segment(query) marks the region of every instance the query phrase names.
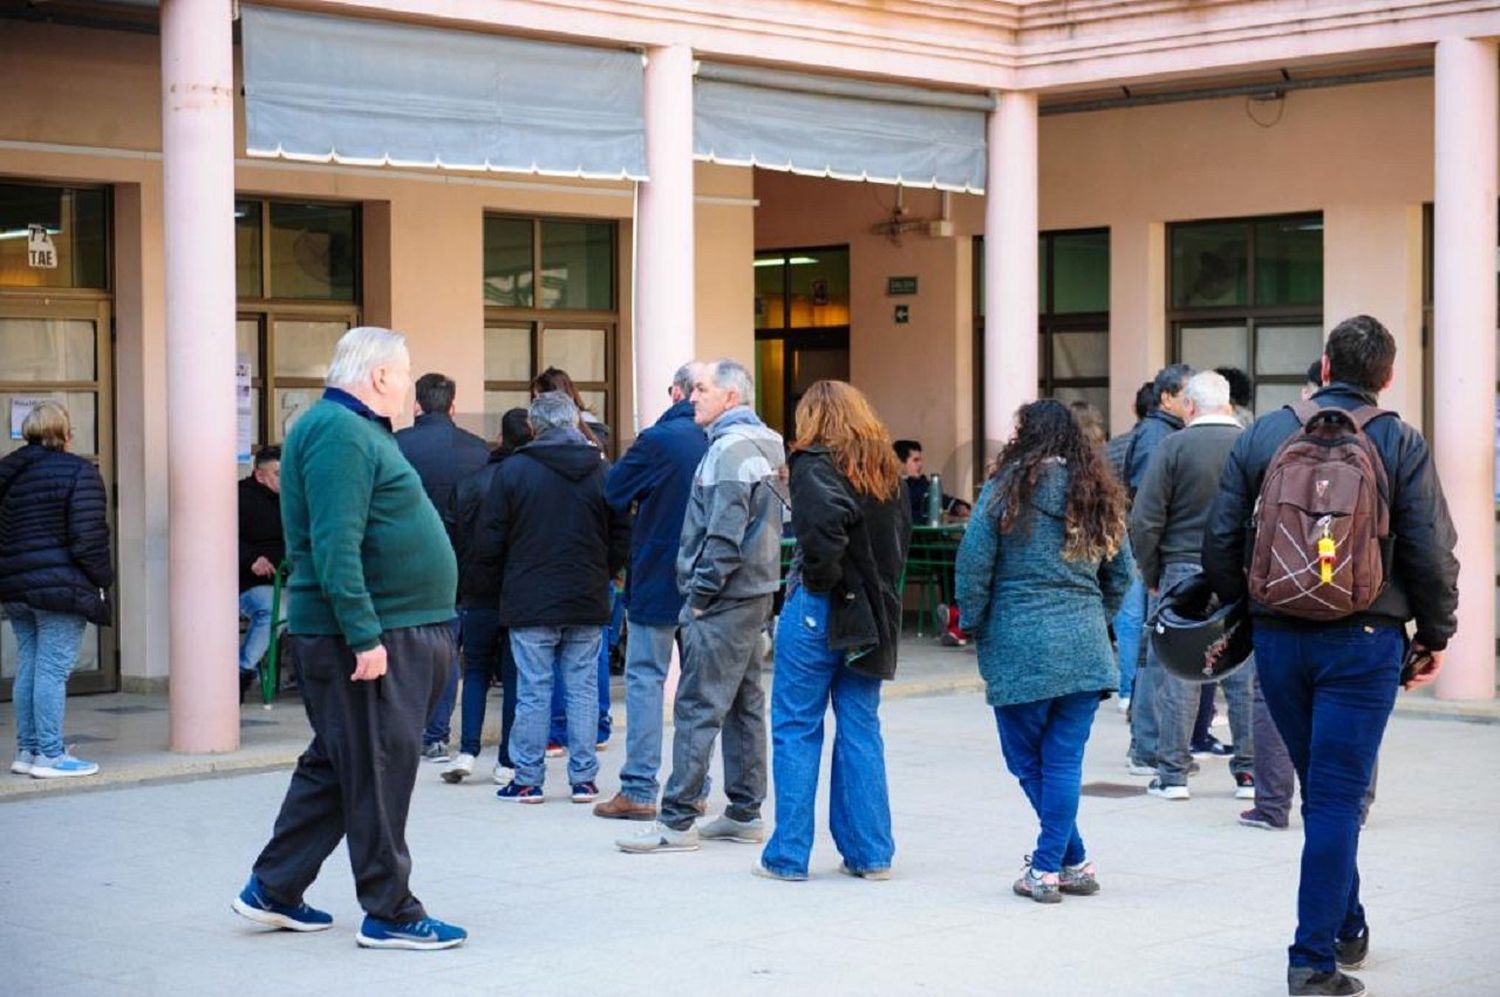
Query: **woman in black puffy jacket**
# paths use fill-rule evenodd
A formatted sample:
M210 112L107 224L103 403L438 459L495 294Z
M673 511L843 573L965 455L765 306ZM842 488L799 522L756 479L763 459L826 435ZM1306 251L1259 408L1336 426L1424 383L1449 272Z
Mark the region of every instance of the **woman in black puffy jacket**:
M13 696L18 734L17 754L10 772L35 778L60 778L93 775L98 764L73 757L65 748L62 737L67 677L75 662L87 624L108 625L112 617L107 589L113 584L104 486L98 471L91 462L67 452L72 439L71 421L64 406L48 401L35 406L22 424L26 445L0 460L0 604L14 631L19 649Z

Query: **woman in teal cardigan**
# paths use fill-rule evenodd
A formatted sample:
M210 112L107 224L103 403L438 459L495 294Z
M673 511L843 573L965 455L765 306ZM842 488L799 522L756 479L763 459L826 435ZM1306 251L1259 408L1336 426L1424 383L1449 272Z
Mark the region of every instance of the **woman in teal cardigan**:
M1098 703L1119 686L1107 626L1129 586L1133 567L1126 529L1128 500L1095 446L1084 436L1064 403L1041 399L1019 409L1015 434L1000 455L996 472L983 488L957 557L956 576L962 628L974 636L988 703L994 710L1004 759L1037 813L1041 828L1036 847L1013 891L1042 903L1060 902L1063 894L1090 895L1100 888L1076 826L1084 751Z

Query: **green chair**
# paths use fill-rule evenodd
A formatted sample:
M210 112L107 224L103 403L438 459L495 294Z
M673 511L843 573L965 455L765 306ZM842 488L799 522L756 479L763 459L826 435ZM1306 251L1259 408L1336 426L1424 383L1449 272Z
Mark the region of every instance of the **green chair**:
M291 569L290 559L281 562L277 567L274 577L271 609L270 642L261 669L261 690L263 706L269 708L276 694L279 684L278 668L279 664L280 632L287 622L281 616L281 600L283 588Z

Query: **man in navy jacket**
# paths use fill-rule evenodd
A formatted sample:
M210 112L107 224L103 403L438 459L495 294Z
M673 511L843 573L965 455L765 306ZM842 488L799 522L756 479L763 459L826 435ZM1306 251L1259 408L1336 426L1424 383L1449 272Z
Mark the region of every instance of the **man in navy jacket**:
M611 507L622 514L636 508L625 599L629 624L625 678L629 722L626 757L621 772L621 791L608 801L595 805L594 814L611 819L652 820L656 817L663 720L663 690L683 603L675 575L675 562L694 472L708 447L706 434L695 422L690 397L699 367L690 362L675 373L669 392L673 404L654 425L642 432L622 459L607 473L605 498Z

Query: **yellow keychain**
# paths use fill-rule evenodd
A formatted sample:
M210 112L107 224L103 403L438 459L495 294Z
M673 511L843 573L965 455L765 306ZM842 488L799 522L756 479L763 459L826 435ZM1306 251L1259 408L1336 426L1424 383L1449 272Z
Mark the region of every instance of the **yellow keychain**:
M1325 525L1323 536L1317 540L1317 552L1320 570L1321 584L1329 584L1333 581L1336 549L1336 544L1329 532L1329 528Z

